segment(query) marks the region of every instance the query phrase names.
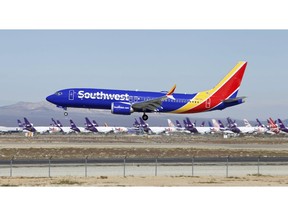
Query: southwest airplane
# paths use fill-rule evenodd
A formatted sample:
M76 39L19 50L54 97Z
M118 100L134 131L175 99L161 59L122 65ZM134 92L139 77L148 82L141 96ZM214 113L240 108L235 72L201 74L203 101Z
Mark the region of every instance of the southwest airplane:
M195 113L218 110L222 110L229 107L241 104L245 102L245 97L236 97L248 62L241 61L212 89L192 94L173 94L176 88L176 84L169 92L147 92L141 91L119 90L102 89L82 88L73 88L60 90L46 98L46 100L65 110L69 107L95 109L110 109L113 114L129 115L134 112L143 112L142 119L146 121L148 117L146 113L155 112L161 112L181 114ZM67 116L69 114L65 111L63 115Z

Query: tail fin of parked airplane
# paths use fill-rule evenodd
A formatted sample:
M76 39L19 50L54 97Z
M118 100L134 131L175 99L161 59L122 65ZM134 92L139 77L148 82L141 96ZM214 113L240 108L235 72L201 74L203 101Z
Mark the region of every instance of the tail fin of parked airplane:
M285 129L286 128L282 121L279 119L278 118L279 125L281 129Z
M208 124L211 129L213 126L211 122L209 121L208 120Z
M244 125L247 127L252 127L248 120L246 119L242 120L244 121Z
M21 128L22 128L26 125L23 123L18 119L17 122L18 122L18 126Z
M171 127L175 127L174 123L169 119L167 119L168 122L168 126Z
M221 120L218 120L218 121L220 128L224 129L225 127Z
M70 118L70 125L72 130L76 132L79 132L80 134L80 130L72 120Z
M87 117L85 117L86 123L86 129L93 132L98 132L98 131Z
M95 127L99 127L98 123L94 120L92 120L92 122Z
M33 126L28 120L25 116L24 118L24 123L25 121L24 125L25 123L25 129L31 132L36 132L36 130Z
M220 129L220 125L217 121L216 119L212 119L213 126L217 129L221 130Z
M181 124L177 119L176 122L177 127L182 128L182 125Z
M63 127L62 123L58 120L57 119L57 124L59 127Z
M140 123L138 122L136 118L135 117L135 121L133 125L135 128L139 128L140 127Z
M265 128L265 125L261 123L259 119L257 118L256 120L258 124L259 127L261 127Z

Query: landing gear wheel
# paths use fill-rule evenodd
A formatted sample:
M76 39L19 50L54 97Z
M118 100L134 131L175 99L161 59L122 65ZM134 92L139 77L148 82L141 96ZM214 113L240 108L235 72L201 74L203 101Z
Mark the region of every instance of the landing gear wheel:
M142 119L145 121L149 120L148 119L148 115L144 114L143 113Z
M64 116L68 116L68 112L64 112Z

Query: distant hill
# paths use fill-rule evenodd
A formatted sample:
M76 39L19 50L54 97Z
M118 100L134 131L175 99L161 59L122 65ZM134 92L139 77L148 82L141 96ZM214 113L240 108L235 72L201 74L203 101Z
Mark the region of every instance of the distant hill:
M103 125L106 123L111 126L131 126L134 122L134 118L138 118L142 116L142 113L134 113L129 116L118 115L114 115L108 110L78 109L74 108L68 109L69 114L66 118L64 115L64 111L48 102L43 101L34 103L30 102L21 102L7 106L0 107L0 125L7 126L17 126L17 119L23 121L23 117L26 117L36 126L50 125L52 123L51 118L58 119L65 125L69 126L69 119L73 119L78 126L83 126L85 122L84 119L86 117L93 119L97 121L99 125ZM197 118L197 114L191 115L182 115L168 114L150 113L149 116L149 120L147 121L150 126L167 126L167 119L170 118L174 122L178 119L182 124L184 117L189 117L193 123L195 120L199 126L202 121L206 121L206 126L208 126L208 121L211 121L211 119L203 118ZM243 120L236 120L239 126L243 124ZM251 125L255 125L255 121L251 121ZM225 119L220 119L225 122Z

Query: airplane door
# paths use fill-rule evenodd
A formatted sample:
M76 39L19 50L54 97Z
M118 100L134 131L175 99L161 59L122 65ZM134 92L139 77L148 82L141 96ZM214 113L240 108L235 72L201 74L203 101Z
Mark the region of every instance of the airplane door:
M74 100L74 92L75 94L74 90L70 90L69 93L69 100Z
M208 108L212 107L211 106L211 98L208 98L206 101L205 107Z

